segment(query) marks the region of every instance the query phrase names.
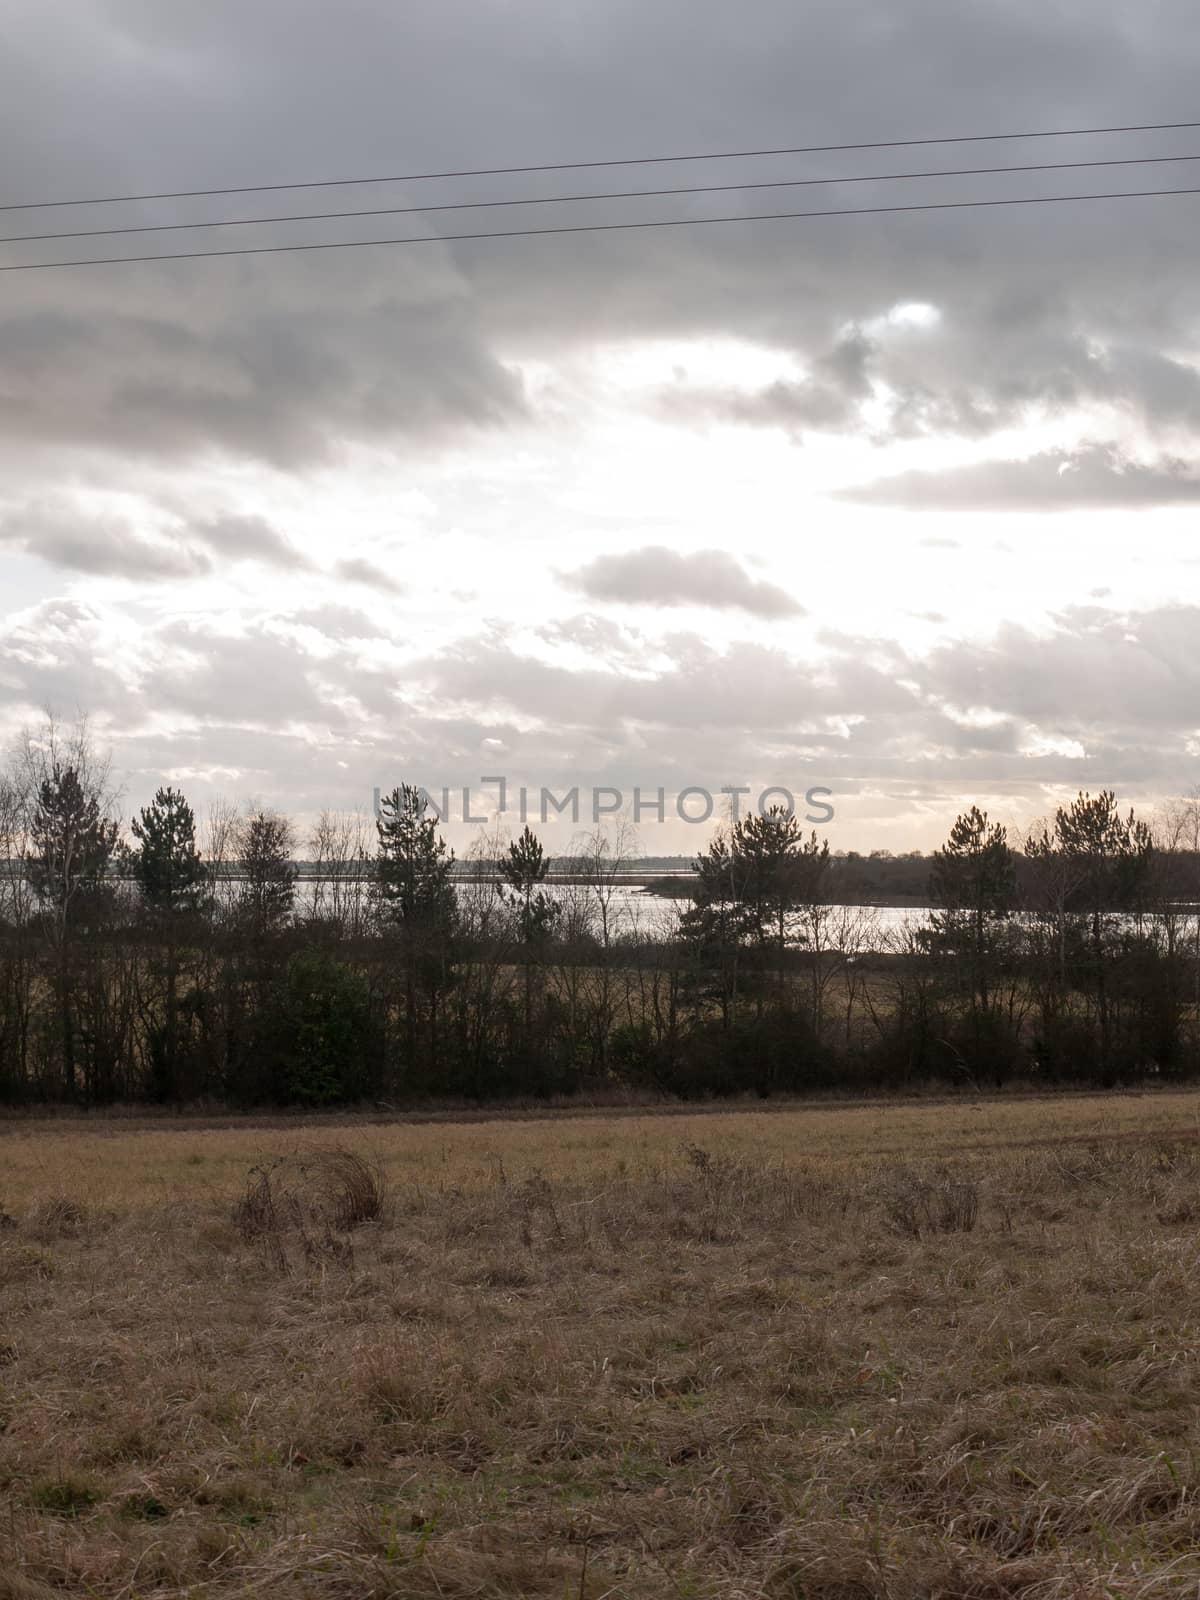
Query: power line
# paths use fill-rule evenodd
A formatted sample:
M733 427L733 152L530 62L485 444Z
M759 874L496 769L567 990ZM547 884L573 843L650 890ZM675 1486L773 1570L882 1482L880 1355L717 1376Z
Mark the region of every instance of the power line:
M1127 191L904 204L884 206L678 219L657 219L616 223L568 225L545 228L474 232L454 234L241 247L229 249L0 265L0 273L22 272L82 267L221 258L481 240L691 227L735 223L938 211L1191 195L1200 194L1200 186L1146 191Z
M1168 164L1200 160L1200 154L996 166L785 180L773 180L734 184L680 187L441 203L413 206L224 219L0 236L0 245L6 244L101 237L330 220L347 220L381 216L428 214L448 211L505 208L530 205L556 205L585 202L686 196L756 190L915 180L921 179Z
M939 144L973 143L1191 129L1200 127L1200 121L943 136L914 139L865 141L811 146L692 153L470 169L208 188L0 204L0 212L19 209L34 210L84 205L117 204L217 196L384 183L407 183L469 177L484 177L558 171L807 154L821 154L880 149L914 148Z

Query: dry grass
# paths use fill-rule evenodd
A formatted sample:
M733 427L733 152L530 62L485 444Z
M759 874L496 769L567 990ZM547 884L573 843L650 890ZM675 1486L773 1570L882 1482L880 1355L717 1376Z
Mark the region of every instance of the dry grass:
M904 1150L879 1149L885 1116L836 1112L613 1122L453 1128L338 1130L218 1131L244 1159L247 1136L258 1146L223 1187L190 1161L201 1131L73 1135L114 1150L181 1141L169 1192L150 1200L135 1163L83 1194L55 1159L0 1190L15 1225L0 1232L0 1512L0 1600L43 1600L66 1593L143 1600L165 1595L590 1600L624 1596L820 1600L1138 1600L1200 1591L1200 1338L1200 1158L1190 1100L1042 1105L1018 1130L1007 1110L931 1112ZM416 1135L457 1151L404 1177L396 1145ZM58 1152L73 1134L62 1128L15 1139ZM1036 1143L1065 1123L1080 1137ZM1174 1102L1175 1133L1155 1120Z
M849 1173L879 1158L937 1158L1071 1140L1166 1135L1200 1139L1200 1096L1194 1090L1137 1094L898 1102L845 1106L835 1102L751 1109L536 1116L499 1115L487 1121L411 1120L400 1117L103 1118L0 1122L0 1206L12 1211L58 1192L103 1211L202 1201L224 1203L240 1188L250 1167L284 1154L296 1156L348 1141L396 1187L483 1189L491 1185L500 1169L517 1181L538 1170L554 1181L659 1176L678 1163L680 1147L691 1142L748 1162L820 1162Z

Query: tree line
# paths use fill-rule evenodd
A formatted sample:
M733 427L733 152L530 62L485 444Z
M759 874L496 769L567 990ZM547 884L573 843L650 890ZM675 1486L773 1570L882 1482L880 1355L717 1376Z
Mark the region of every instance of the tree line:
M597 831L573 844L567 883L548 884L551 863L534 832L479 839L475 872L464 878L419 791L403 784L383 799L375 821L326 813L302 842L288 818L267 809L215 809L203 840L187 796L168 785L122 829L108 769L82 725L66 732L52 724L26 735L0 776L0 1102L323 1105L633 1092L681 1096L891 1090L938 1082L974 1088L1015 1081L1107 1084L1193 1076L1200 1067L1200 801L1180 802L1151 825L1119 807L1113 793L1083 794L1019 841L972 806L927 861L929 915L889 930L869 909L840 901L829 846L779 809L731 823L695 859L686 900L648 903L644 922L623 912L619 879L629 856L629 835ZM303 843L314 864L301 895L294 857Z

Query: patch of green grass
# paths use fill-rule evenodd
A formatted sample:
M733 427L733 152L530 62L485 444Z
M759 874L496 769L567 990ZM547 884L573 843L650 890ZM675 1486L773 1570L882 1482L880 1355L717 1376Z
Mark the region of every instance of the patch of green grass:
M155 1496L149 1493L128 1496L122 1502L119 1508L119 1514L124 1518L138 1520L154 1520L163 1519L169 1516L169 1508Z
M68 1477L60 1479L39 1480L31 1486L31 1500L39 1510L62 1517L73 1518L82 1514L98 1503L102 1496L98 1488L89 1480Z

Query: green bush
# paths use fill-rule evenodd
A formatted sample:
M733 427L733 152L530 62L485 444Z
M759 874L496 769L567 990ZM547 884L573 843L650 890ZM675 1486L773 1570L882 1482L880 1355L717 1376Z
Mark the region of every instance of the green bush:
M318 1106L374 1098L380 1091L383 1053L382 1029L375 1011L371 989L365 978L352 968L322 954L305 953L292 958L275 989L256 1031L259 1069L267 1081L262 1085L277 1102Z

